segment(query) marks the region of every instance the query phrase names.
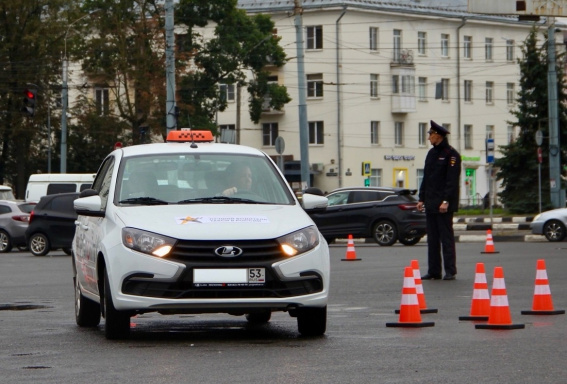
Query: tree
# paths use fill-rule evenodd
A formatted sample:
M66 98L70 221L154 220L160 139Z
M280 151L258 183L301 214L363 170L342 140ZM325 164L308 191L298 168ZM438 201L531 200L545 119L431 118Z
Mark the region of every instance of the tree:
M180 76L180 105L183 112L181 116L189 115L191 120L184 122L193 126L208 127L215 132L214 122L217 111L224 111L227 106L227 101L220 92L219 84L226 84L238 87L245 86L250 96L249 109L251 120L258 123L264 104L278 110L291 100L285 87L270 81L269 73L265 69L268 64L277 67L285 64L285 52L278 44L280 39L273 34L274 24L268 16L264 15L249 16L242 10L236 8L237 0L220 0L213 2L206 0L180 0L176 19L187 27L187 38L184 47L187 57L193 60L193 65L188 72ZM200 32L199 27L204 27L210 22L215 23L214 38L205 37ZM252 79L248 80L247 72L252 72Z
M538 30L535 25L526 39L522 48L523 58L517 60L520 66L521 76L516 109L511 112L517 119L507 123L520 128L519 136L508 145L498 147L504 156L496 160L494 165L498 168L497 179L502 181L503 190L499 195L505 207L512 213L528 213L537 212L539 208L539 188L538 183L534 183L538 173L535 136L537 130L541 129L544 137L548 137L548 127L547 44L538 45ZM565 80L563 68L558 64L563 62L563 55L557 55L558 103L559 127L567 127L567 95L565 91ZM542 170L542 206L546 209L551 208L549 183L543 180L549 180L549 159L544 140ZM567 146L567 130L560 129L560 143L562 150L562 163L564 163Z

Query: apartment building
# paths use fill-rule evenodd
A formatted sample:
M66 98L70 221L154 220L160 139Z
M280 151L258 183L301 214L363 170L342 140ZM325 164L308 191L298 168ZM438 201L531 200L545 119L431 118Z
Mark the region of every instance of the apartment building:
M487 166L487 139L495 145L495 158L500 157L497 148L513 140L518 128L510 126L520 75L517 59L522 56L521 47L533 23L520 21L515 17L472 14L467 12L465 0L430 1L303 0L302 16L307 115L309 134L309 162L311 166L311 185L327 191L340 187L362 185L419 188L426 154L430 147L427 137L430 119L450 129L449 141L462 155L461 205L478 204L489 190L489 182L493 183L493 191L499 189ZM280 68L270 68L273 81L284 84L293 100L280 111L266 109L258 125L251 122L246 113L237 114L238 103L245 112L247 96L244 88L240 98L232 85L223 85L231 105L217 117L225 141L240 137L239 143L262 149L276 159L281 155L285 160L285 174L295 188L300 189L300 149L296 23L293 0L239 0L239 6L250 14L262 13L271 15L288 58L287 64ZM285 141L285 152L279 156L276 150L277 136Z

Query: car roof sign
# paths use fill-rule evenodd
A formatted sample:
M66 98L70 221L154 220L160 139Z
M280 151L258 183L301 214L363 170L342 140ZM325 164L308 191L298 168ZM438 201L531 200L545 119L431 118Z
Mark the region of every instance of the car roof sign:
M201 130L196 130L182 129L180 130L173 130L168 133L166 141L169 142L178 142L182 143L191 142L213 142L214 139L211 131Z

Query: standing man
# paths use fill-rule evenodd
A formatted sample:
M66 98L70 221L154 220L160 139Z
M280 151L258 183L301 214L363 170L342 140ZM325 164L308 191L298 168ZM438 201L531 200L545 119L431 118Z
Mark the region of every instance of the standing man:
M443 253L443 264L445 271L444 280L454 280L457 275L455 242L453 228L453 214L458 210L459 198L459 189L461 166L461 158L459 153L452 147L448 143L446 136L450 131L431 120L431 127L429 131L429 141L433 146L428 153L425 160L424 172L419 194L418 210L426 210L428 253L428 273L421 278L426 280L441 279L442 274L441 249Z

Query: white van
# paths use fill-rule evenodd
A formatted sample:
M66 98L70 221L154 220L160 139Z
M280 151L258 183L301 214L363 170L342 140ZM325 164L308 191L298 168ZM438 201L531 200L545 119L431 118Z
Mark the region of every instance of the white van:
M95 176L95 174L32 174L29 179L26 190L25 199L26 202L38 202L42 196L59 193L72 192L80 192L91 187Z

